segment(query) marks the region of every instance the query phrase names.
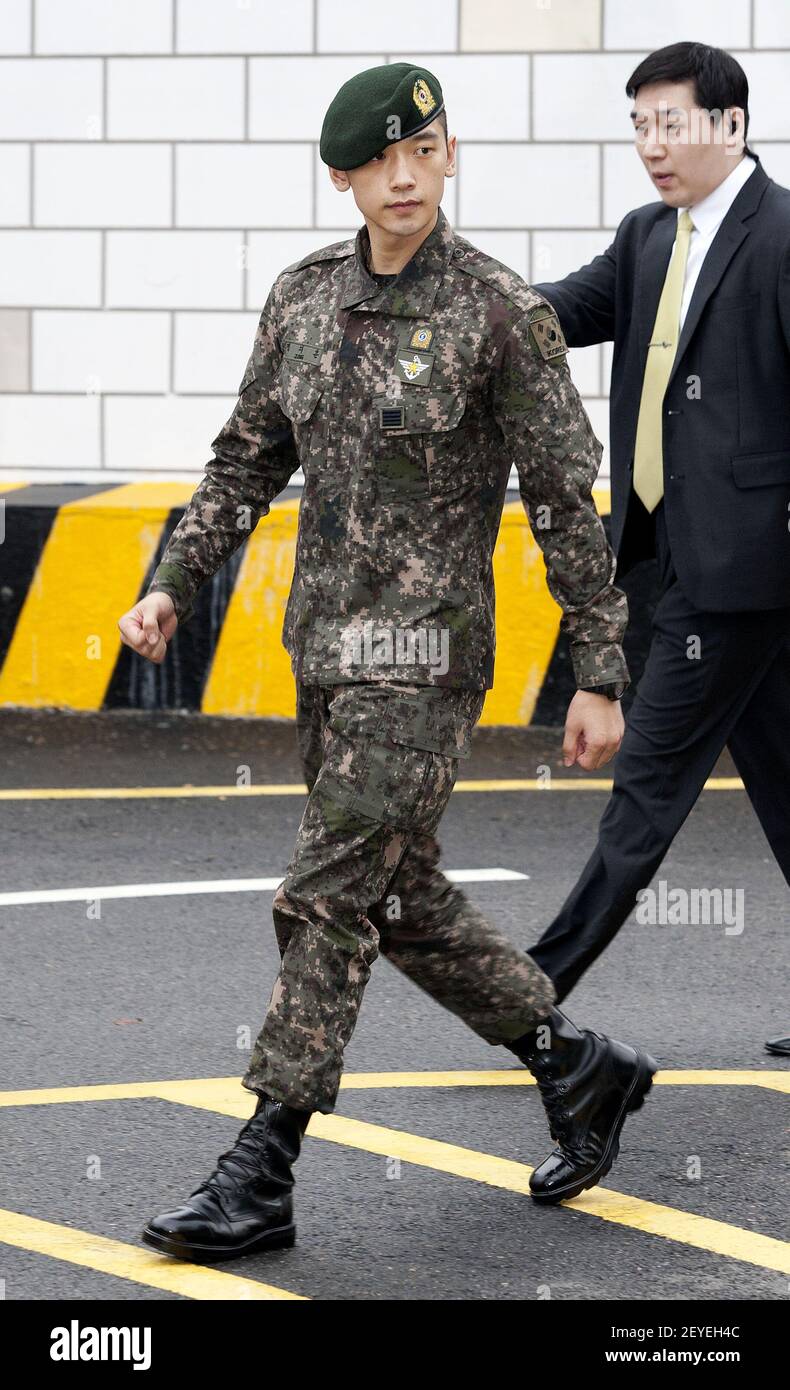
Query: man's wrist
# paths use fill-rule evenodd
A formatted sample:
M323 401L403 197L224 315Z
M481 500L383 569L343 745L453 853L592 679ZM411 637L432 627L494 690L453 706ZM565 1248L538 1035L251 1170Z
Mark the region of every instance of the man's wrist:
M191 588L182 570L171 562L162 562L156 569L146 593L159 592L165 593L172 599L179 624L185 623L194 613Z
M601 695L612 701L617 701L621 699L628 687L629 683L626 679L613 682L609 682L596 686L588 686L578 687L588 693L593 693Z

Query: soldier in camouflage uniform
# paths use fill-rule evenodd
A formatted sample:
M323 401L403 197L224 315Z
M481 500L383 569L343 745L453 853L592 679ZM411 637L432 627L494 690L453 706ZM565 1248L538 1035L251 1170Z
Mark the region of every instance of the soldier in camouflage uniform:
M552 981L439 872L436 832L494 675L494 589L492 560L511 463L517 464L521 497L545 559L549 588L562 608L578 687L599 692L585 707L620 715L616 699L628 678L621 642L628 614L625 596L613 586L614 560L591 496L602 453L570 377L560 325L549 305L514 272L453 232L438 203L451 157L439 81L424 68L395 63L359 74L339 91L323 125L321 152L338 187L400 146L406 155L383 185L388 200L372 220L380 245L380 227L428 226L396 273L375 271L369 220L353 238L317 250L284 269L268 294L232 415L212 444L214 456L171 538L126 640L158 661L176 625L194 616L193 597L240 545L300 464L304 472L294 575L282 630L297 690L297 733L309 794L290 864L272 905L281 968L242 1083L259 1101L236 1144L187 1204L148 1223L143 1238L158 1249L190 1259L211 1260L292 1242L291 1167L311 1112L334 1110L343 1063L370 970L379 951L492 1045L505 1045L534 1070L558 1146L533 1177L533 1196L555 1202L599 1181L616 1155L618 1130L648 1089L656 1063L634 1049L576 1027L555 1008ZM426 150L442 177L403 173ZM598 741L601 762L614 753L620 734ZM596 721L590 716L578 728L582 753ZM398 199L417 201L417 210L393 206ZM395 137L383 119L398 114Z

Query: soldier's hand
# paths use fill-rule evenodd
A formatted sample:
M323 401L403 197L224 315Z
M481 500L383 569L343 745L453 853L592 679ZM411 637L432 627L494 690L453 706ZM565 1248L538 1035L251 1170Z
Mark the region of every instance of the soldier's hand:
M164 592L156 591L146 595L118 620L118 626L123 643L129 646L147 659L159 664L164 660L167 650L167 644L175 633L178 623L172 598Z
M594 770L609 761L619 749L625 728L620 702L588 690L578 690L570 704L566 721L563 748L563 760L565 767L578 763L584 770Z

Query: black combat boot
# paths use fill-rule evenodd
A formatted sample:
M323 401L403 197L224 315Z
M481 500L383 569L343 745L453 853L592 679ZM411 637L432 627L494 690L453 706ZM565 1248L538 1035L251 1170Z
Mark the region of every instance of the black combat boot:
M217 1167L181 1207L153 1218L142 1232L142 1240L162 1252L193 1262L208 1263L295 1244L295 1227L293 1221L291 1164L296 1160L311 1111L294 1109L261 1091L254 1114L244 1125L233 1148L220 1156Z
M539 1202L554 1203L577 1196L582 1190L594 1186L608 1173L619 1152L619 1135L628 1114L641 1108L658 1067L651 1055L587 1029L579 1030L560 1010L552 1008L545 1021L551 1032L550 1047L538 1047L538 1029L508 1045L533 1073L546 1110L550 1132L558 1145L529 1178L531 1195Z

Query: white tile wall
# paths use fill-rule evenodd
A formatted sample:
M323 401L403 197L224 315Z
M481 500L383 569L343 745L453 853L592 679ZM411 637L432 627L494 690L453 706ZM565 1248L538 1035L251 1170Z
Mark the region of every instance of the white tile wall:
M555 230L535 232L532 236L531 274L526 277L533 282L555 281L587 264L597 255L602 253L612 241L612 233L604 231L583 232Z
M790 7L785 0L754 0L754 43L757 48L790 47Z
M469 144L459 155L459 225L522 226L590 226L599 224L599 148L592 144Z
M33 145L34 221L40 227L103 227L170 226L172 202L172 159L168 144L92 142Z
M588 50L597 48L600 42L602 0L543 0L539 3L522 0L461 0L461 36L460 47L464 50L514 50L532 52L547 50Z
M101 307L102 233L97 231L0 230L0 306L36 306Z
M0 30L0 53L9 54L23 54L31 52L31 0L4 0Z
M54 59L44 58L3 58L0 62L0 135L3 139L28 140L99 139L103 136L102 106L104 85L102 60L95 58Z
M787 94L790 69L787 52L764 52L760 53L734 52L735 56L744 68L749 80L750 137L766 139L786 140L790 131L787 107Z
M145 54L171 52L172 44L172 0L134 0L133 4L97 0L35 0L35 52L41 54Z
M27 223L29 218L31 179L30 173L31 147L27 144L0 143L0 224L7 226Z
M180 308L243 308L244 251L242 233L233 232L174 231L127 232L107 232L106 259L106 303L108 307Z
M628 211L659 200L659 195L635 149L630 145L606 145L603 150L603 225L615 229Z
M383 52L363 56L251 58L249 62L249 98L250 114L249 137L255 140L318 140L325 111L339 88L358 72L368 67L380 65L385 60Z
M99 395L0 394L0 455L6 468L17 478L35 477L38 469L57 467L64 479L80 481L83 469L96 469L102 462L100 444L100 417L101 399Z
M749 44L751 0L688 0L662 0L658 3L644 3L640 0L608 0L605 7L604 46L618 50L632 48L647 52L681 40L692 40L727 49L733 49Z
M174 316L174 371L173 390L177 393L216 394L220 392L235 396L250 353L260 315L256 313L194 312L178 312Z
M442 207L453 225L475 244L534 281L558 279L605 249L628 209L657 199L631 143L625 80L649 49L689 36L729 48L746 69L751 85L751 139L771 177L790 186L790 127L784 107L790 45L790 0L511 0L400 0L396 7L359 0L18 0L2 0L0 22L0 313L5 362L0 371L0 476L71 479L200 476L212 440L232 409L264 301L279 270L316 248L353 237L362 221L352 195L335 191L316 149L324 111L339 86L364 67L410 59L437 73L444 86L450 132L459 136L458 177L447 181ZM571 371L601 439L606 441L611 348L606 345L570 353Z
M165 312L54 310L34 310L32 317L32 391L89 393L102 392L167 392L170 386L170 352L171 316Z
M422 50L434 53L455 51L457 47L457 0L397 0L397 6L365 0L320 0L317 9L317 51L322 52L367 52L373 49L389 50L395 41L401 46L406 35L418 39Z
M108 59L108 137L113 139L184 140L206 139L233 140L244 138L244 105L246 66L242 58L202 57Z
M277 144L240 142L235 144L217 143L212 144L190 143L179 146L176 151L176 222L179 227L254 227L309 226L312 221L312 195L313 151L311 144Z
M534 59L534 93L535 115L534 138L539 141L564 140L581 141L632 140L632 130L629 115L631 104L625 93L625 82L643 55L636 51L630 54L536 55Z
M312 0L288 0L288 4L274 3L270 0L178 0L176 53L239 53L246 54L271 52L284 53L312 50L313 16Z
M236 399L236 382L233 393L226 396L190 396L186 395L142 396L107 395L104 401L105 462L108 468L130 474L147 475L153 470L170 470L179 474L201 470L210 456L210 444L232 412Z

